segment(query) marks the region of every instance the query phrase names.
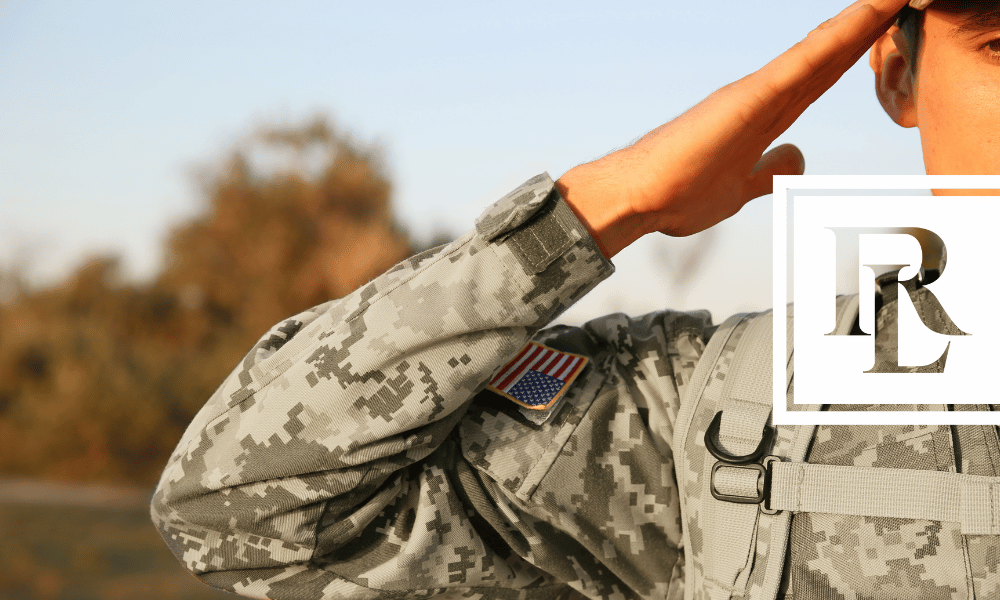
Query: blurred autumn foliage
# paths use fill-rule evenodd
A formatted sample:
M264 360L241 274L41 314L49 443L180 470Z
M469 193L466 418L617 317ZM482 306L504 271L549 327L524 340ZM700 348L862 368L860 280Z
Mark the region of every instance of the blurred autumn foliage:
M362 147L338 132L323 118L298 127L265 129L254 135L203 181L207 201L204 213L176 227L167 239L163 270L147 283L125 281L117 257L91 258L58 287L30 290L17 272L0 275L0 475L78 481L154 483L188 422L233 367L271 325L306 308L343 295L414 252L407 237L394 222L390 206L391 186L378 160L377 149ZM288 168L253 167L260 156L291 157Z

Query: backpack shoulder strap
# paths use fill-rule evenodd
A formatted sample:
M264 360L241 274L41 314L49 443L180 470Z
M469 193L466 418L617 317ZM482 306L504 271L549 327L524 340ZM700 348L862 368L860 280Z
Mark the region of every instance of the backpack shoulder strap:
M683 398L674 439L675 467L680 490L687 567L686 598L692 598L696 589L704 589L712 599L738 597L773 598L779 585L790 521L788 511L772 514L761 512L758 503L743 503L731 499L761 497L759 488L760 472L755 466L722 464L712 452L735 456L751 455L760 447L770 455L797 461L803 460L815 428L802 426L771 429L773 312L735 315L723 323L711 338ZM838 329L852 326L857 313L857 299L838 299ZM787 312L788 325L787 364L792 367L791 305ZM763 440L769 429L775 434L773 440ZM791 375L785 383L791 390Z

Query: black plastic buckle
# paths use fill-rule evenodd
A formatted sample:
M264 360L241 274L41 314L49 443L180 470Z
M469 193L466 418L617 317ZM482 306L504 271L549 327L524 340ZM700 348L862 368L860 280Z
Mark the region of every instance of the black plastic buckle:
M761 512L771 515L777 514L780 510L770 508L769 499L771 494L772 474L772 464L781 460L779 456L768 456L763 459L762 464L755 463L745 464L733 464L718 460L713 466L710 478L710 490L713 497L721 501L744 504L758 504ZM758 471L758 490L756 496L750 497L730 495L719 492L715 486L715 474L717 470L724 467L748 469ZM761 478L764 479L761 485Z
M718 411L713 419L706 432L704 440L706 447L713 456L721 461L736 465L755 462L764 455L765 451L771 446L774 434L774 429L766 424L764 425L760 442L755 450L749 454L742 456L737 456L729 454L717 446L713 438L718 437L719 431L721 425L722 411Z
M747 504L761 504L764 500L764 492L762 488L759 484L760 477L763 476L765 480L765 486L767 486L770 478L769 474L763 465L757 463L743 464L732 464L721 461L717 461L714 465L711 472L710 487L710 491L715 499L734 503ZM758 491L756 497L748 497L723 494L716 489L715 484L715 473L722 467L754 470L758 471Z
M765 424L763 428L761 441L752 453L742 456L731 455L718 447L714 440L718 435L721 424L722 411L718 411L713 419L706 432L704 440L707 449L718 461L713 465L710 477L710 492L715 499L728 502L744 504L758 504L762 513L775 515L780 511L771 509L768 505L767 500L770 496L772 474L771 469L771 463L782 460L776 456L766 456L760 463L754 462L762 457L773 441L774 429ZM715 485L715 473L722 467L738 468L758 471L757 495L753 497L728 495L718 491Z

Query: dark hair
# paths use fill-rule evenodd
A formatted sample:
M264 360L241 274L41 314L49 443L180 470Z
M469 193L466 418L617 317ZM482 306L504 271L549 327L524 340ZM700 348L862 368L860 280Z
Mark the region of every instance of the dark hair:
M916 72L921 39L921 35L924 11L905 6L900 12L897 19L897 23L907 41L907 45L911 49L910 64L911 72L915 74Z

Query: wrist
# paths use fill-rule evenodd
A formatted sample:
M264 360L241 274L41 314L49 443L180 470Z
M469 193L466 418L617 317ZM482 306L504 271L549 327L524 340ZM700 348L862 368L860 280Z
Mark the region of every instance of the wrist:
M633 211L625 193L625 186L619 185L612 179L596 172L593 162L575 167L567 172L555 182L556 189L594 240L600 250L609 260L626 247L650 231L645 228L648 220Z

